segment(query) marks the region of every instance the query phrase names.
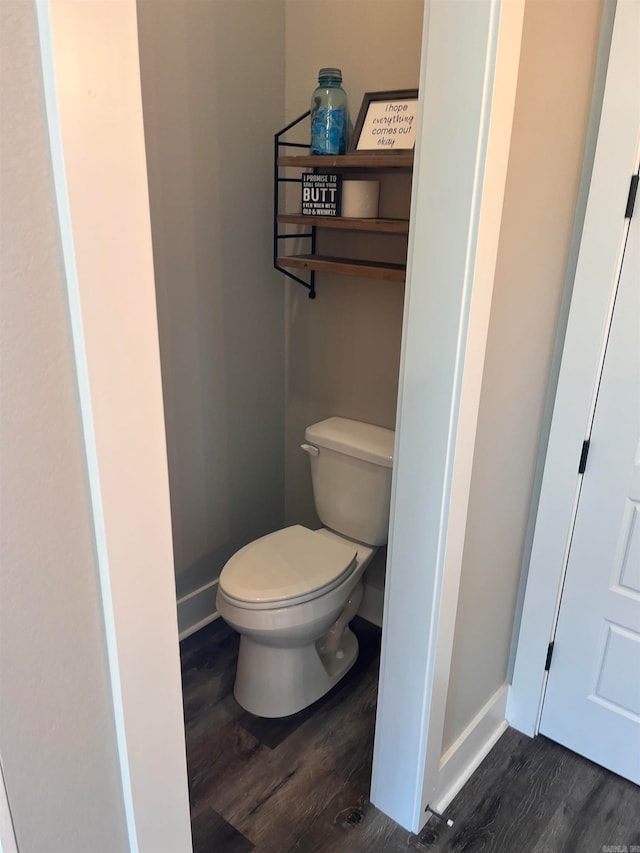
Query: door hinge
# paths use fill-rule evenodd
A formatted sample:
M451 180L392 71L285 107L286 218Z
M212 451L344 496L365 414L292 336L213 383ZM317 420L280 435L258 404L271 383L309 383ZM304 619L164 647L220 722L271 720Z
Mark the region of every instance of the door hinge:
M554 648L554 641L549 643L547 653L545 665L545 671L549 672Z
M579 465L578 474L584 474L586 468L586 464L589 451L590 443L590 439L588 439L583 442Z
M636 174L632 175L630 185L625 214L625 219L630 219L633 215L639 180L639 176L637 172Z

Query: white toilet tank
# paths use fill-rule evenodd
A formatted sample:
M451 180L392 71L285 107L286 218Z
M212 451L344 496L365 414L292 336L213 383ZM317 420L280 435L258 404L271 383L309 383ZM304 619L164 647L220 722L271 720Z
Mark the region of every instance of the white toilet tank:
M384 545L387 541L389 518L394 439L395 431L365 423L337 417L333 417L308 427L305 432L306 450L310 453L313 490L316 509L321 522L328 528L357 541L374 546Z

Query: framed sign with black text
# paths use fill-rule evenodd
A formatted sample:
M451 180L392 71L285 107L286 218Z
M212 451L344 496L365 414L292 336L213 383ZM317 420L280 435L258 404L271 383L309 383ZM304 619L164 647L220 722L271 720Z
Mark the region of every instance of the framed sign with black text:
M362 151L388 151L413 149L415 144L418 102L418 89L369 93L365 93L353 134L350 148L351 152Z

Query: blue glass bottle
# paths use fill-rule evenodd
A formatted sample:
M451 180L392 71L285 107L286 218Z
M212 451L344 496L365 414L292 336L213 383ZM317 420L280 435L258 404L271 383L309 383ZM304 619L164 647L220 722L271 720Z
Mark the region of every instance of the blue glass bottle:
M322 68L319 72L318 86L312 95L311 104L311 154L322 155L336 155L346 153L347 147L348 119L348 107L347 94L342 87L342 75L340 69L332 68Z

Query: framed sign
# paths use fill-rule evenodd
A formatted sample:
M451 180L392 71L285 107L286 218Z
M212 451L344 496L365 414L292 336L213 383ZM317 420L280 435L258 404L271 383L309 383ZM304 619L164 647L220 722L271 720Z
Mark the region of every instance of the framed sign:
M386 151L413 149L415 144L418 101L418 89L365 93L353 134L350 151Z
M327 174L305 173L302 177L302 198L301 211L303 215L318 216L340 216L342 176L335 174Z

